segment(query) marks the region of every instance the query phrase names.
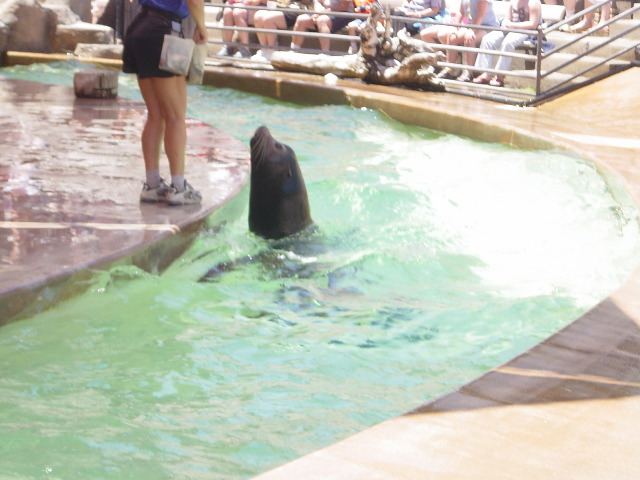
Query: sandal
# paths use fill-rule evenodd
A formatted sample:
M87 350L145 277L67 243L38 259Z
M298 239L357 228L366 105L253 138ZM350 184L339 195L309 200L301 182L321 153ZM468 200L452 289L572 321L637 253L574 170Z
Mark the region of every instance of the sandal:
M582 33L588 31L591 27L580 26L576 25L568 25L564 24L560 29L560 31L568 33Z
M456 80L462 82L470 82L472 81L472 77L469 71L468 70L464 70L462 74L459 76L458 76Z
M456 78L454 72L448 67L446 67L440 71L437 75L437 78L442 79L448 80Z
M475 84L489 84L491 80L491 78L485 73L484 73L479 76L473 79L472 82Z
M494 78L490 80L489 85L495 87L504 87L504 80L496 77L494 77Z
M605 26L596 31L595 31L591 34L594 36L601 36L605 37L609 36L610 32L609 30L609 26Z

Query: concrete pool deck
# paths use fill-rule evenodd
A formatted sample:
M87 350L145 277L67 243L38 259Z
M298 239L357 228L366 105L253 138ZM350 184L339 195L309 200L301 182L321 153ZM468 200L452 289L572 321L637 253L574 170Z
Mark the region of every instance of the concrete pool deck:
M256 477L261 480L366 479L567 479L637 478L640 467L640 458L635 451L640 439L640 274L637 270L624 285L593 309L539 345L455 391L402 416L387 421L326 448ZM67 273L63 261L87 250L79 271L138 252L149 261L164 256L148 249L157 239L165 249L173 232L188 232L192 220L198 229L208 214L239 190L216 191L224 181L240 183L246 180L246 148L220 131L192 122L190 128L189 178L203 190L206 204L196 212L153 206L148 210L137 202L140 188L138 138L142 113L140 105L120 98L113 106L75 100L71 89L31 84L25 87L0 77L1 124L0 179L4 214L0 223L0 291L24 286L23 275L50 271L50 280L59 281L58 270ZM636 94L640 71L637 67L537 108L517 108L465 97L356 85L348 81L329 87L310 77L256 72L209 74L211 83L228 83L287 100L315 91L303 83L318 84L323 97L378 109L399 120L464 135L529 148L566 147L599 164L618 179L640 206L640 96ZM118 245L106 254L94 245L97 237L100 244ZM50 238L62 234L56 251L50 248ZM58 139L51 136L56 132L67 132ZM95 151L98 159L85 164Z
M126 261L152 272L161 271L188 246L189 237L200 228L209 215L238 194L247 181L249 172L249 155L247 147L224 132L192 119L188 121L187 180L203 193L203 205L180 207L139 203L144 173L140 145L140 136L146 110L140 102L119 98L106 100L77 99L72 88L8 79L0 76L0 144L0 188L2 203L0 222L0 325L18 316L29 316L78 291L91 275L91 270L116 261ZM167 160L160 166L164 177L169 178Z

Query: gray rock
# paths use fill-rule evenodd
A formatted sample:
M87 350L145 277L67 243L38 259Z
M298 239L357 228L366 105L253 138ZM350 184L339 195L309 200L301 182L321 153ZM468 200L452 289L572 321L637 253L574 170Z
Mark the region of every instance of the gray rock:
M114 44L110 45L102 44L89 44L79 43L75 49L74 54L79 57L107 58L108 59L121 59L122 57L123 48L122 44Z
M3 50L25 51L32 52L48 53L52 52L51 41L55 35L57 16L53 11L45 8L35 0L0 0L0 17L6 28L6 40Z
M117 96L118 86L118 76L119 72L114 70L88 70L77 72L74 76L74 91L76 96L80 98L113 98Z
M56 30L55 39L53 47L56 52L73 52L79 43L90 44L114 44L114 32L111 27L83 22L78 22L70 25L58 25Z

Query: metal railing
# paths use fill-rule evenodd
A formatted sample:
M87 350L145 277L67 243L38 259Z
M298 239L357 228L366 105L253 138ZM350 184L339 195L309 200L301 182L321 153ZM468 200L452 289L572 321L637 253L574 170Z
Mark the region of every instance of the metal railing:
M609 56L597 57L593 55L619 39L627 37L640 27L640 21L614 35L607 37L598 37L598 42L588 42L588 46L579 53L571 54L567 60L561 60L562 54L568 52L571 47L605 28L609 28L624 18L629 18L640 9L640 5L635 5L581 34L574 34L560 45L549 47L545 39L563 27L578 20L585 14L600 8L612 0L604 0L570 17L547 26L542 25L536 31L472 26L468 24L446 24L453 26L529 34L531 39L513 53L439 44L429 44L435 49L445 51L484 53L509 56L534 67L517 70L501 71L493 69L479 69L474 66L461 65L457 63L439 62L438 67L466 68L476 74L485 71L491 74L499 74L529 82L534 78L532 88L513 87L509 88L458 82L454 80L445 81L447 91L521 105L534 104L577 88L608 74L613 67L623 68L633 65L633 61L626 60L617 66L615 61L632 50L640 52L640 41L633 41L615 50ZM246 31L253 34L260 32L277 35L275 50L290 50L289 44L281 38L297 35L305 38L302 48L296 51L306 53L323 53L329 55L344 55L350 42L360 42L360 37L346 34L345 30L332 34L313 32L294 32L290 30L259 29L254 27L225 26L220 22L207 22L207 28L221 32L225 30ZM214 54L209 56L209 64L220 64L231 63L243 65L251 64L252 68L271 68L269 64L258 64L250 58L224 57ZM407 22L427 25L444 25L434 20L391 16L392 25L396 27ZM266 10L265 6L247 6L240 4L206 3L211 6L221 8L241 8L249 10ZM309 45L307 39L329 38L331 47L328 51L322 51L314 45ZM251 38L249 45L233 40L225 44L231 47L247 47L254 50L265 48ZM350 12L331 12L331 15L365 19L369 15ZM327 13L308 10L284 8L278 10L284 12L318 14ZM586 57L597 60L576 72L576 64ZM210 44L225 45L221 38L211 38ZM605 71L594 76L593 71ZM571 69L576 73L564 73ZM556 66L545 67L552 64Z
M544 71L541 67L543 61L561 53L586 38L591 36L604 29L608 29L619 21L632 15L640 9L640 5L637 5L612 17L607 21L597 25L582 34L576 34L575 38L556 47L546 53L536 52L539 59L537 63L537 76L536 97L542 98L557 95L568 89L577 88L592 80L588 79L577 81L586 74L604 66L610 67L613 61L630 51L637 50L640 45L640 41L633 42L628 45L617 50L612 54L605 57L599 57L601 60L561 80L553 82L545 89L541 87L541 82L555 73L560 72L586 57L590 56L619 39L627 37L633 32L640 28L640 22L633 25L612 36L604 37L602 41L588 47L581 53L573 55L570 59ZM582 12L578 13L552 26L542 33L545 35L558 30L564 25L579 19ZM590 12L611 1L606 0L587 9L583 12Z

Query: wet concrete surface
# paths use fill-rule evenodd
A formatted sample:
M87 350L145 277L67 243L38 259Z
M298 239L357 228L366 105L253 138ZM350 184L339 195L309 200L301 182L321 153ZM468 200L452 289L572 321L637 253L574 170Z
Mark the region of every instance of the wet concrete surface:
M492 479L634 479L640 471L640 459L635 450L640 441L640 276L638 270L620 288L586 314L532 349L443 397L257 477L261 480ZM142 113L140 105L118 99L119 108L95 104L87 110L107 109L95 119L65 88L18 84L0 79L0 102L11 107L0 113L1 136L5 147L0 153L0 183L3 192L0 291L55 276L72 264L90 265L148 245L205 216L217 204L224 202L246 178L246 149L223 134L205 126L191 124L190 156L188 166L193 183L204 192L206 204L195 213L138 204L141 164L137 143ZM525 148L565 148L589 159L619 179L640 206L640 95L636 94L640 71L637 67L537 108L517 108L455 95L429 94L340 82L334 87L323 86L321 80L292 74L223 71L209 72L209 83L233 86L287 100L309 99L376 108L398 120ZM59 234L58 249L44 248ZM105 141L114 131L121 136L116 143ZM103 245L114 245L100 261ZM86 157L96 147L95 164ZM70 188L60 188L63 179L69 178ZM231 191L217 191L224 182ZM85 134L93 141L81 143ZM67 132L78 131L72 140Z
M135 261L148 271L159 271L169 263L187 246L189 234L212 212L235 196L247 183L249 168L247 147L224 132L192 119L188 120L188 136L186 178L203 194L203 205L174 207L138 202L145 174L139 142L145 115L144 104L126 99L75 99L73 88L0 78L0 185L2 208L0 215L0 325L18 315L36 312L54 302L61 296L73 294L79 287L71 285L61 286L73 275L87 276L86 270L141 252L164 239L173 239L162 244L162 251L137 257ZM168 162L161 163L161 172L168 179ZM58 283L64 291L51 290Z

